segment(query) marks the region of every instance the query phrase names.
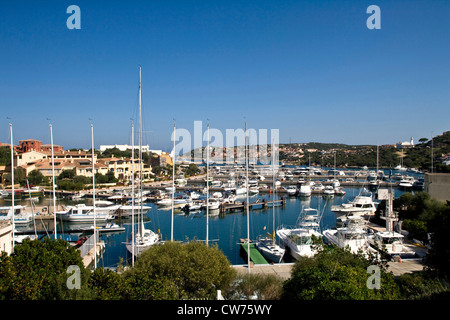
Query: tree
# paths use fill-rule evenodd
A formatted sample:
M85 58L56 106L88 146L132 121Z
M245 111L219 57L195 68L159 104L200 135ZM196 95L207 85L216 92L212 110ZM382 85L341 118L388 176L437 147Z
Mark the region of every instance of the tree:
M421 138L418 140L420 143L424 143L428 141L428 138Z
M448 202L429 222L429 230L431 233L431 247L426 257L425 262L429 269L433 270L438 276L442 277L448 281L450 280L450 251L448 237L450 230L450 205Z
M0 299L22 300L63 299L70 297L70 296L78 298L83 295L86 291L69 292L66 283L68 277L67 270L68 266L73 265L77 265L86 280L90 272L85 270L79 253L75 248L65 241L60 239L56 240L57 241L46 238L42 241L25 239L22 244L15 247L13 253L9 256L3 253L0 259Z
M235 276L235 271L230 267L230 263L222 252L216 246L210 247L200 242L192 241L186 244L167 242L163 245L154 246L143 252L132 269L125 272L124 276L129 284L128 298L137 299L197 299L214 298L218 290L227 290Z
M386 273L380 265L381 286L380 289L368 289L367 284L368 277L367 268L374 263L366 259L361 255L352 254L349 250L335 247L325 247L322 245L318 253L312 258L303 258L296 262L292 270L292 276L284 285L284 290L282 298L287 299L316 300L352 300L395 299L399 296L398 288L391 273Z
M27 175L27 179L31 185L39 185L43 183L44 181L44 177L42 173L38 170L36 169L32 171Z
M277 300L281 298L283 287L283 280L275 275L257 274L246 274L241 276L237 279L235 287L229 294L231 295L231 299L241 299L245 297L247 299L254 297L259 300Z

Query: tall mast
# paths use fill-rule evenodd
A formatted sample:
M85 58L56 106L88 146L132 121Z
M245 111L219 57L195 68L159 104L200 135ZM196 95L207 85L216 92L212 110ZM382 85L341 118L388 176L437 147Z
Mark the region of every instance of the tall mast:
M272 139L272 169L273 193L273 201L272 205L273 209L273 229L272 236L273 242L275 245L275 199L276 201L275 194L275 152L275 148L274 139Z
M248 270L249 274L251 272L250 267L250 234L249 205L249 196L248 169L248 142L247 127L247 123L245 120L245 151L246 171L246 200L247 220L247 247L248 255L247 253L248 259Z
M176 132L176 128L175 119L174 121L173 141L173 159L172 186L172 194L171 221L171 241L173 241L173 233L174 215L174 204L175 184L175 164L176 154L175 150Z
M132 166L132 217L132 265L134 268L135 256L135 225L134 216L135 196L135 171L134 150L134 124L132 120L131 129L131 133L132 153L132 160L131 158Z
M207 186L207 190L206 207L206 244L208 247L209 231L209 157L210 153L209 146L210 136L209 125L209 121L208 119L207 132L207 183L206 181Z
M143 175L142 156L142 113L141 100L142 102L141 95L142 97L141 90L141 66L139 66L139 160L140 170L139 191L139 197L142 202L142 185ZM143 231L144 227L143 218L142 204L140 207L141 223L140 233L142 238L144 232Z
M96 216L95 195L95 163L94 154L95 156L94 149L94 136L93 125L91 122L91 137L92 157L92 172L93 192L93 205L94 225L94 269L97 268L97 239L96 220Z
M14 178L14 152L13 137L12 124L10 121L9 126L10 124L11 153L11 174L12 194L12 209L11 207L12 213L12 237L13 235L12 244L12 251L14 250L15 228L15 224L14 220L15 210L14 206L15 200Z
M57 230L56 211L56 196L55 187L56 189L55 183L55 179L54 160L54 155L53 138L52 129L52 125L51 123L49 124L50 130L51 144L52 164L52 175L53 195L53 205L54 225L54 229L55 241L57 238Z

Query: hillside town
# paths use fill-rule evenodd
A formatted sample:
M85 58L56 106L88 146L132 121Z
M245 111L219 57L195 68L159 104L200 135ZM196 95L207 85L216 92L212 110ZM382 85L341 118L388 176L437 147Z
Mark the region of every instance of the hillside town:
M15 167L24 170L24 176L28 176L32 171L36 170L41 173L44 177L52 177L52 152L51 145L42 144L41 141L33 139L20 140L18 145L14 147L15 157ZM104 175L112 173L115 179L119 181L130 181L132 172L133 162L135 172L139 173L139 162L136 156L134 161L130 157L119 156L112 153L108 156L105 152L107 150L116 150L118 154L122 154L127 151L131 156L131 151L132 147L127 145L115 145L111 146L100 146L100 152L94 152L95 174L99 174ZM53 145L53 151L55 176L59 176L64 170L73 171L75 176L92 177L92 152L88 150L64 150L63 146ZM149 179L152 174L152 168L160 167L166 167L166 165L172 165L172 159L169 154L159 150L151 150L147 146L143 148L148 155L144 160L142 176L144 180ZM4 183L4 176L10 172L10 166L2 165L0 168L1 183ZM10 145L1 143L0 147L10 149Z

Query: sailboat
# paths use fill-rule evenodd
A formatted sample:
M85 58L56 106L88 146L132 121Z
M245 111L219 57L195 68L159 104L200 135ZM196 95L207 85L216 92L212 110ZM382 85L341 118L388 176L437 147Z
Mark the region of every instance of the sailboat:
M280 263L285 253L285 249L280 246L276 243L275 234L275 203L274 201L272 205L273 211L272 213L273 217L273 230L272 234L264 237L260 237L256 243L256 247L266 259L276 263ZM273 175L272 179L273 183L273 200L275 201L275 191L276 193L275 184L275 172L274 168L272 169ZM272 142L272 166L274 166L275 152L275 146Z
M126 244L127 250L133 255L137 257L145 250L156 244L159 244L161 239L160 234L156 233L150 229L145 228L143 221L143 211L141 206L140 215L140 224L138 232L135 234L133 231L132 237L132 241ZM140 197L142 197L142 175L143 171L142 164L142 114L141 91L141 67L139 67L139 162L140 168L139 191ZM133 199L134 197L134 191L133 193ZM134 206L134 201L132 203Z

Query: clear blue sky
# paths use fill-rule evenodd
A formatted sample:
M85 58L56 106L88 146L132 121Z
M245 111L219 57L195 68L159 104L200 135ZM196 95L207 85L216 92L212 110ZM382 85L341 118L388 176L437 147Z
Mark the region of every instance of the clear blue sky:
M12 118L15 140L34 138L49 144L50 137L47 118L52 118L54 142L67 148L90 146L90 117L95 125L95 145L130 143L130 118L137 120L138 98L138 65L142 66L144 125L144 142L153 148L167 150L171 147L170 137L175 117L178 127L192 130L194 121L210 119L211 127L221 130L243 128L245 116L251 129L280 129L280 142L335 142L351 144L383 144L429 137L450 129L450 0L421 1L340 0L322 1L211 0L153 1L11 1L0 0L0 74L1 142L9 142L8 117ZM381 30L368 30L366 8L373 3L381 8ZM81 30L68 30L66 9L73 3L81 8Z

